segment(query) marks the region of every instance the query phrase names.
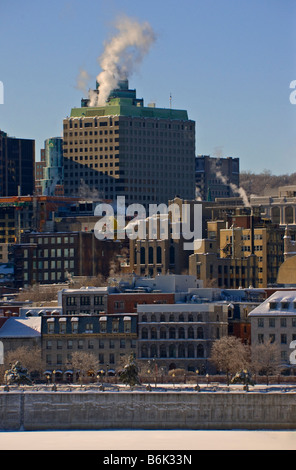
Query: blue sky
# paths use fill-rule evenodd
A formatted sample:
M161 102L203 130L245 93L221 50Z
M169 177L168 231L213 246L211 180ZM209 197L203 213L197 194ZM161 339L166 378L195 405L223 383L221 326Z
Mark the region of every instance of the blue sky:
M80 68L87 70L90 76L89 87L94 87L96 77L101 70L97 59L103 53L104 43L114 32L114 22L121 13L141 21L148 21L158 38L138 70L129 80L130 88L136 88L138 97L143 98L146 105L153 100L158 107L168 107L171 93L173 108L187 109L190 119L196 120L196 154L203 154L239 157L241 170L261 171L268 169L275 174L296 172L296 106L290 103L290 82L296 79L296 0L150 0L146 2L131 0L53 0L49 2L33 0L0 0L0 33L1 45L0 78L4 85L4 104L0 104L0 128L12 136L36 139L36 160L40 159L40 151L46 138L62 135L62 121L74 106L79 106L82 94L76 87L76 81Z

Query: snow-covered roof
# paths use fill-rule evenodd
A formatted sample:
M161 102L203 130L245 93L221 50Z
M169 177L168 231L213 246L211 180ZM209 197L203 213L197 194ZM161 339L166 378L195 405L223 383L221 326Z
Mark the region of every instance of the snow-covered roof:
M255 308L250 312L248 316L267 315L292 315L296 316L296 290L294 291L278 291L273 294L261 304Z
M41 336L41 317L37 317L19 318L12 317L6 320L6 321L0 329L0 338L14 338L18 337L22 338L27 337L36 337Z

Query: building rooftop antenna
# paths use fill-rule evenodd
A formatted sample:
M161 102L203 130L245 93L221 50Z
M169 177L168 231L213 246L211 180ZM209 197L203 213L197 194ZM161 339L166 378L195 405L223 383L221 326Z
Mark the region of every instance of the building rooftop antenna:
M172 109L172 95L170 92L170 109Z

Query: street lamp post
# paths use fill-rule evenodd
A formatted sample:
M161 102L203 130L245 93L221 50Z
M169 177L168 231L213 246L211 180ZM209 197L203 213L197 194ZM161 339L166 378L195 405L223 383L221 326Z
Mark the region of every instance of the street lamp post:
M148 377L148 383L147 387L146 387L148 391L151 391L150 376L151 370L150 366L151 368L151 362L149 359L148 363L148 367L147 371Z
M197 378L196 379L196 385L195 389L196 391L200 391L200 387L198 383L198 377L199 371L200 370L196 369Z

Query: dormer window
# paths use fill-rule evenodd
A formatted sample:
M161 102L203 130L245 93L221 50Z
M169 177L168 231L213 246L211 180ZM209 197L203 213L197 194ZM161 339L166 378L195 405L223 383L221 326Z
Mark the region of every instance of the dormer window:
M273 309L277 309L277 302L272 301L268 303L270 304L269 305L270 309L275 310Z
M281 304L281 309L287 310L289 307L289 302L285 301L282 301Z

